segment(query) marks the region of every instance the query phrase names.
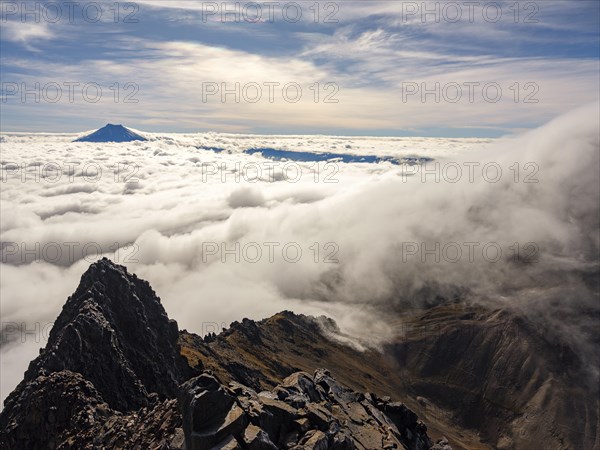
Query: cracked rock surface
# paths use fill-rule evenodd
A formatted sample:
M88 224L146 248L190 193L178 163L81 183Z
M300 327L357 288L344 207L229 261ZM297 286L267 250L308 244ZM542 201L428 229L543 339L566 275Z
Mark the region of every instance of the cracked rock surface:
M207 372L182 384L180 396L186 440L190 450L209 450L215 448L233 448L257 450L278 449L305 450L408 449L431 449L432 443L428 436L426 427L411 410L401 403L379 398L372 394L357 393L339 383L324 369L318 369L312 376L304 372L297 372L288 377L272 391L257 392L247 386L234 382L226 386L219 382L215 376Z

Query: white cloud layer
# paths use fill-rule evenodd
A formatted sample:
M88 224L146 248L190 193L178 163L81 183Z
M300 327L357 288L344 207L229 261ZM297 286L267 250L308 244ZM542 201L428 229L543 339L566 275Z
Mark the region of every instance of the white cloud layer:
M70 143L74 135L2 134L1 239L3 243L1 293L3 323L46 324L53 321L89 263L83 259L82 246L93 254L97 248L149 281L164 301L167 312L184 328L201 333L246 316L258 319L284 309L334 316L345 330L373 343L385 338L389 331L376 317L387 310L430 303L457 295L475 301L521 309L545 326L574 339L580 352L589 351L585 318L571 313L582 308L597 310L597 298L588 282L598 276L599 223L599 107L597 103L567 115L521 137L497 141L471 139L369 138L203 134L148 134L150 141L125 144ZM269 166L269 160L242 152L250 147L402 157L425 156L436 159L426 165L430 175L412 174L418 167L360 163L330 165L307 163ZM16 385L37 348L29 338L25 345L2 345L2 399ZM414 254L413 244L426 249L447 248L438 263L432 255ZM463 168L463 176L454 183L456 165ZM497 166L503 171L499 181L492 182ZM475 243L472 262L467 249ZM303 256L292 262L299 247ZM35 182L35 173L48 177ZM498 248L503 256L493 263ZM455 252L457 245L463 252L459 259ZM470 180L468 166L475 167ZM63 254L56 257L56 244ZM515 242L521 251L515 257ZM206 148L222 149L220 154Z

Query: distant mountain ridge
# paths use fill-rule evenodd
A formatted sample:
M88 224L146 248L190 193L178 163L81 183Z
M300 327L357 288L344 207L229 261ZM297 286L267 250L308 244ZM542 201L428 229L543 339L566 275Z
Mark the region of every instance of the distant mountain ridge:
M73 142L94 142L98 143L107 142L116 142L147 141L146 138L121 125L107 124L107 125L90 134L77 139Z

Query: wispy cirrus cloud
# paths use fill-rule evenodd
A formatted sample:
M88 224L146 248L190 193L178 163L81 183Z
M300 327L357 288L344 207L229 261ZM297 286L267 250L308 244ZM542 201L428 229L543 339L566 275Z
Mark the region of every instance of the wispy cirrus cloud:
M439 135L446 130L494 130L497 135L537 125L554 115L598 97L598 39L588 39L595 18L591 2L580 2L576 6L563 2L534 3L536 23L524 23L527 12L522 5L515 23L514 3L498 2L504 14L497 23L482 19L483 5L475 7L471 21L466 10L458 23L422 14L443 3L403 2L400 6L386 2L351 2L337 4L338 9L326 10L326 4L318 4L319 21L314 21L315 4L303 3L303 19L297 22L281 20L283 4L276 7L274 23L220 22L219 10L234 11L236 2L216 3L218 10L205 21L201 11L214 10L215 3L141 1L133 23L114 23L107 19L97 25L81 22L29 26L12 20L3 36L3 72L5 81L20 83L76 81L100 83L108 93L114 84L135 83L140 104L114 103L108 94L97 105L79 101L59 104L20 102L14 96L2 106L12 114L2 125L11 129L37 129L50 120L63 130L90 129L100 120L121 120L135 127L186 131L205 129L228 131L400 134L410 132ZM221 100L221 95L203 96L204 83L217 83L220 88L235 89L235 83L263 85L261 101L249 102L231 95ZM279 92L275 101L265 101L269 90L262 83L291 83L297 83L303 87L301 102L288 102ZM499 101L487 101L479 91L472 102L463 83L496 84L504 91ZM316 103L311 86L335 83L334 104L321 101L329 93L322 91ZM438 94L403 96L407 85L439 90ZM445 88L458 84L464 89L458 102L447 101ZM538 102L526 103L522 100L531 93ZM335 13L333 22L324 21L325 14Z
M35 44L41 41L46 41L56 38L55 34L45 22L41 22L37 23L33 21L24 23L15 21L3 21L2 26L1 38L4 40L15 42L24 46L27 50L35 52L39 51L35 46Z

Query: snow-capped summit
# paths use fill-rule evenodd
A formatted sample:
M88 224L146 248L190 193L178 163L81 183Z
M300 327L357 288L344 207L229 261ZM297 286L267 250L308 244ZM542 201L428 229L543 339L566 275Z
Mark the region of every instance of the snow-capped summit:
M108 124L91 134L90 134L77 139L73 142L119 142L142 141L146 141L147 139L123 126L119 125Z

